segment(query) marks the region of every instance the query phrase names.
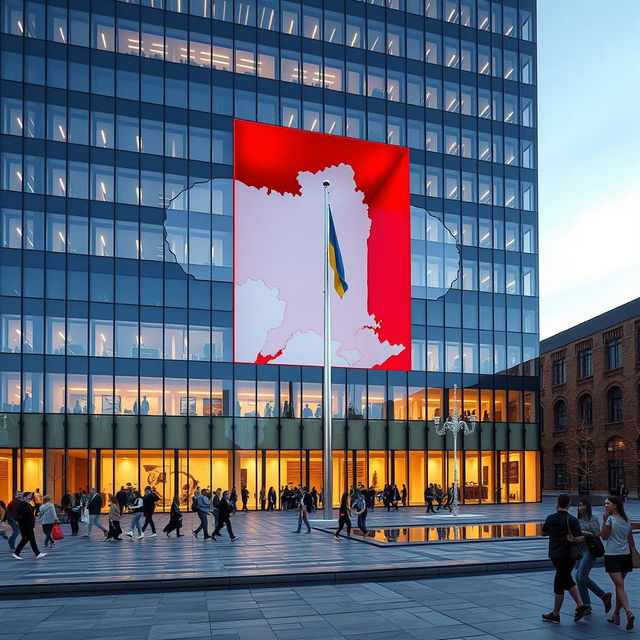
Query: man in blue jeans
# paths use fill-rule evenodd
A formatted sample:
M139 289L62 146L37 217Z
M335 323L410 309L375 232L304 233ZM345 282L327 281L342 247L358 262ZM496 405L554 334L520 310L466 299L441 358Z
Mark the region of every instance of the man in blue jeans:
M302 490L302 496L298 507L299 513L297 529L294 533L300 533L303 521L307 529L307 533L311 533L311 528L307 517L313 506L313 500L311 495L308 491L306 486Z
M105 537L108 535L108 531L100 521L100 515L102 507L102 497L98 492L96 487L91 488L87 507L89 514L89 519L87 532L83 537L89 538L93 525L100 529L101 529Z
M197 492L194 496L197 514L200 520L200 525L193 532L195 538L198 538L198 533L202 530L204 533L204 538L208 539L211 537L208 533L208 516L211 510L211 505L207 489L203 489L202 491Z
M20 532L17 520L17 516L19 505L22 500L23 493L20 491L15 491L14 498L7 506L6 521L12 528L12 533L8 540L9 550L14 551L15 549L15 542Z

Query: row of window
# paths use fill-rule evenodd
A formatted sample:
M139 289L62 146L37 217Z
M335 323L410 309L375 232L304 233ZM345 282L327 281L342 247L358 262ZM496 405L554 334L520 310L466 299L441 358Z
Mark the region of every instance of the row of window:
M351 15L307 4L283 1L280 11L276 0L249 0L236 0L235 12L232 0L213 1L212 5L206 0L192 0L192 14L259 28L326 42L402 56L406 39L408 51L425 26L413 17L406 21L417 28L408 27L405 33L404 20L398 20L396 15L390 13L386 22L373 16ZM25 7L23 0L5 0L2 16L2 32L11 34L85 46L92 46L106 50L115 50L115 41L120 40L118 50L125 53L144 52L151 56L161 55L176 42L185 43L186 37L179 38L184 29L168 26L165 41L162 26L155 20L139 25L136 14L115 19L111 16L95 13L91 14L77 9L68 10L61 6L46 6L37 2L27 2ZM478 29L528 41L533 40L533 20L530 10L521 9L519 22L517 8L496 3L490 13L488 0L478 0L477 15ZM476 13L475 0L462 0L459 8L457 0L446 0L441 13L439 0L430 0L425 8L419 0L411 0L413 13L472 28L476 28ZM191 56L184 55L186 59L193 59L193 47L201 44L206 34L201 32L191 39ZM162 9L162 0L154 0L150 5ZM178 0L179 8L188 4L186 0ZM426 28L433 28L435 24L429 23ZM393 4L399 4L401 0L393 0ZM129 38L123 43L125 33Z
M321 382L301 381L249 380L176 378L50 373L24 373L21 382L20 373L0 372L0 407L7 412L87 413L92 414L225 416L278 418L322 418L322 386ZM445 389L405 385L343 384L332 385L332 418L364 419L431 420L436 416L444 416L453 411L453 390L448 390L448 410L444 409ZM459 394L457 409L464 419L475 415L477 420L489 422L535 422L535 394L531 391L518 391L465 389L464 402Z
M1 152L0 157L0 189L105 202L168 208L183 211L210 213L219 212L222 204L221 195L209 179L140 169L136 166L112 166L102 163L51 157L45 158L40 155L25 155L15 152ZM535 186L533 180L478 174L470 171L412 164L410 172L412 194L465 202L488 204L527 211L536 211ZM137 159L130 164L138 165Z
M604 350L604 360L605 370L612 370L623 366L623 359L622 338L614 338L605 341ZM580 350L577 354L577 375L578 379L589 377L593 374L593 355L591 347ZM566 368L566 357L555 358L552 364L552 384L555 385L565 384L567 380Z
M605 396L606 410L606 422L610 423L623 422L623 395L620 387L614 386L608 390ZM593 425L593 407L592 396L589 394L584 394L579 398L577 408L577 423L579 427L589 427ZM565 431L568 425L567 420L567 406L565 400L559 400L553 405L554 426L554 430L559 431Z
M296 84L301 83L351 94L466 115L530 127L535 126L535 110L534 99L509 90L491 89L489 85L476 87L475 83L461 82L455 77L443 80L434 74L425 79L424 74L407 73L389 69L387 73L380 67L348 62L345 75L344 64L336 60L330 68L326 62L322 72L321 57L312 66L314 79L318 74L325 78L331 78L331 83L323 81L306 81L308 74L300 71L312 64L301 63L299 54L282 50L279 59L277 49L273 48L274 64L268 72L259 70L258 76ZM212 90L212 80L185 73L170 75L170 67L165 67L166 78L152 71L148 72L88 64L84 61L71 61L28 54L23 58L22 54L5 50L0 55L0 75L3 79L70 90L152 103L199 111L225 113L225 102L230 102L230 94L225 94L223 76ZM242 112L247 111L253 94L248 90L245 97L241 92L236 99ZM339 101L343 98L330 92L324 95L328 102ZM383 105L375 100L371 102L379 111Z
M113 319L105 308L94 309L107 317L100 318L48 316L27 312L21 316L15 313L3 313L0 317L0 352L16 353L126 358L203 361L233 361L231 315L217 312L211 325L206 317L192 317L188 324L181 313L169 313L164 323L156 321L157 310L144 307L140 309L140 321L137 309L118 307L119 312L128 319ZM415 325L412 340L412 371L494 374L520 367L524 363L525 369L511 371L517 375L535 375L534 362L538 352L534 335L482 331L430 328L427 332Z
M230 131L181 123L148 118L66 106L15 97L3 96L0 100L0 133L110 149L223 164L231 163ZM477 130L476 123L463 123L461 127L407 118L406 124L388 115L388 138L390 132L392 142L431 152L532 169L536 166L535 140L518 137L518 129L507 133ZM327 105L324 111L321 104L305 100L302 109L302 123L305 130L330 132L336 134L343 132L344 109ZM255 121L255 95L238 89L235 100L236 114ZM292 127L298 121L295 112ZM281 124L289 124L281 119Z

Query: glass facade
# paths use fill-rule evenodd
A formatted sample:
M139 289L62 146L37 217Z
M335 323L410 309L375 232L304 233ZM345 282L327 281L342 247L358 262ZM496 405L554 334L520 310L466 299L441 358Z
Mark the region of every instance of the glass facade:
M124 483L161 485L166 500L178 492L186 502L195 486L249 487L254 508L260 489L298 483L322 488L322 370L311 367L233 364L233 119L237 118L410 147L411 168L412 371L336 369L333 376L334 497L354 483L407 485L410 503L422 504L425 483L449 484L452 479L452 441L436 434L431 418L450 414L453 384L462 389L461 413L478 417L476 433L463 439L461 495L467 503L539 500L536 60L534 0L395 0L361 1L223 0L49 1L2 0L0 22L0 499L17 489L43 488L59 501L62 491L97 486L106 494Z

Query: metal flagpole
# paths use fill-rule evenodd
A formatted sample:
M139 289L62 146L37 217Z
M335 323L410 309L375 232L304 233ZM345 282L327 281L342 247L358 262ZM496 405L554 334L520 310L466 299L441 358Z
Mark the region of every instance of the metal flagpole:
M331 296L329 254L330 236L329 181L323 181L324 191L324 286L323 290L324 302L324 366L323 389L323 467L324 471L323 484L323 511L325 520L332 520L332 432L331 399L332 382L331 369L331 315L330 294Z

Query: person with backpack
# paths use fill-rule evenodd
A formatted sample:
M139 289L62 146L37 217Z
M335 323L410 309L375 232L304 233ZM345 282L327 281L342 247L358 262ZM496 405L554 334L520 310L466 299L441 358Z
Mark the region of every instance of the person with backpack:
M554 581L554 606L552 612L542 615L543 621L560 624L560 610L564 600L564 592L568 591L577 606L574 615L574 622L577 622L589 613L589 609L583 602L576 584L571 576L576 560L581 554L579 545L584 541L579 521L568 512L571 501L570 494L560 494L557 499L556 513L548 516L542 527L541 534L549 538L549 545L548 556L551 560L556 570Z
M169 523L163 529L168 538L171 532L175 530L176 532L176 537L182 537L183 534L180 534L180 530L183 525L183 519L178 496L174 496L171 506Z
M204 489L200 491L196 490L196 494L194 496L194 501L192 504L192 509L195 507L196 512L200 520L200 524L193 532L195 538L198 538L198 533L202 530L204 533L204 539L207 539L211 537L208 532L208 516L210 512L211 505L207 490Z
M221 536L220 531L222 527L226 525L231 541L236 541L239 537L234 535L231 525L230 516L235 510L235 506L231 503L229 491L225 491L222 495L222 499L220 501L218 509L219 509L218 524L211 537L213 542L217 536Z
M142 527L143 533L150 524L152 533L149 537L156 537L157 535L154 521L153 520L153 515L156 503L160 500L160 497L156 491L149 486L145 487L145 493L143 499L143 513L145 517L145 521Z
M48 546L53 547L55 541L51 534L55 523L59 522L54 505L51 501L51 496L45 495L43 498L43 502L40 508L39 517L45 538L44 545L46 549Z
M367 504L364 487L357 490L354 494L354 496L351 501L351 508L357 515L357 525L359 530L366 536L368 532L366 525L367 509Z
M47 554L46 552L42 553L38 548L35 536L35 522L34 509L31 504L32 497L32 493L25 493L20 498L16 513L16 519L20 528L21 539L12 556L14 559L23 560L20 554L28 542L37 560L44 558Z
M90 490L89 498L87 504L87 508L89 515L89 519L87 533L82 537L89 538L93 527L94 526L102 530L105 537L108 535L108 531L100 521L100 516L103 502L101 494L97 490L95 487Z
M600 522L592 513L591 501L581 498L578 508L578 519L585 541L581 544L583 556L578 562L576 573L576 582L584 604L589 610L587 614L591 613L590 591L604 602L605 614L611 610L612 593L606 593L589 575L595 563L597 558L604 556L604 546L600 538Z
M125 534L129 537L133 538L134 528L138 533L138 540L144 538L144 533L140 524L140 520L142 519L144 506L143 500L138 491L134 491L132 499L133 499L130 509L133 515L130 525L130 531Z
M298 534L301 532L301 528L303 521L307 529L307 533L311 533L311 528L308 519L308 515L313 507L313 499L310 493L309 494L305 486L302 490L302 496L299 503L298 512L298 522L297 529L293 532Z

